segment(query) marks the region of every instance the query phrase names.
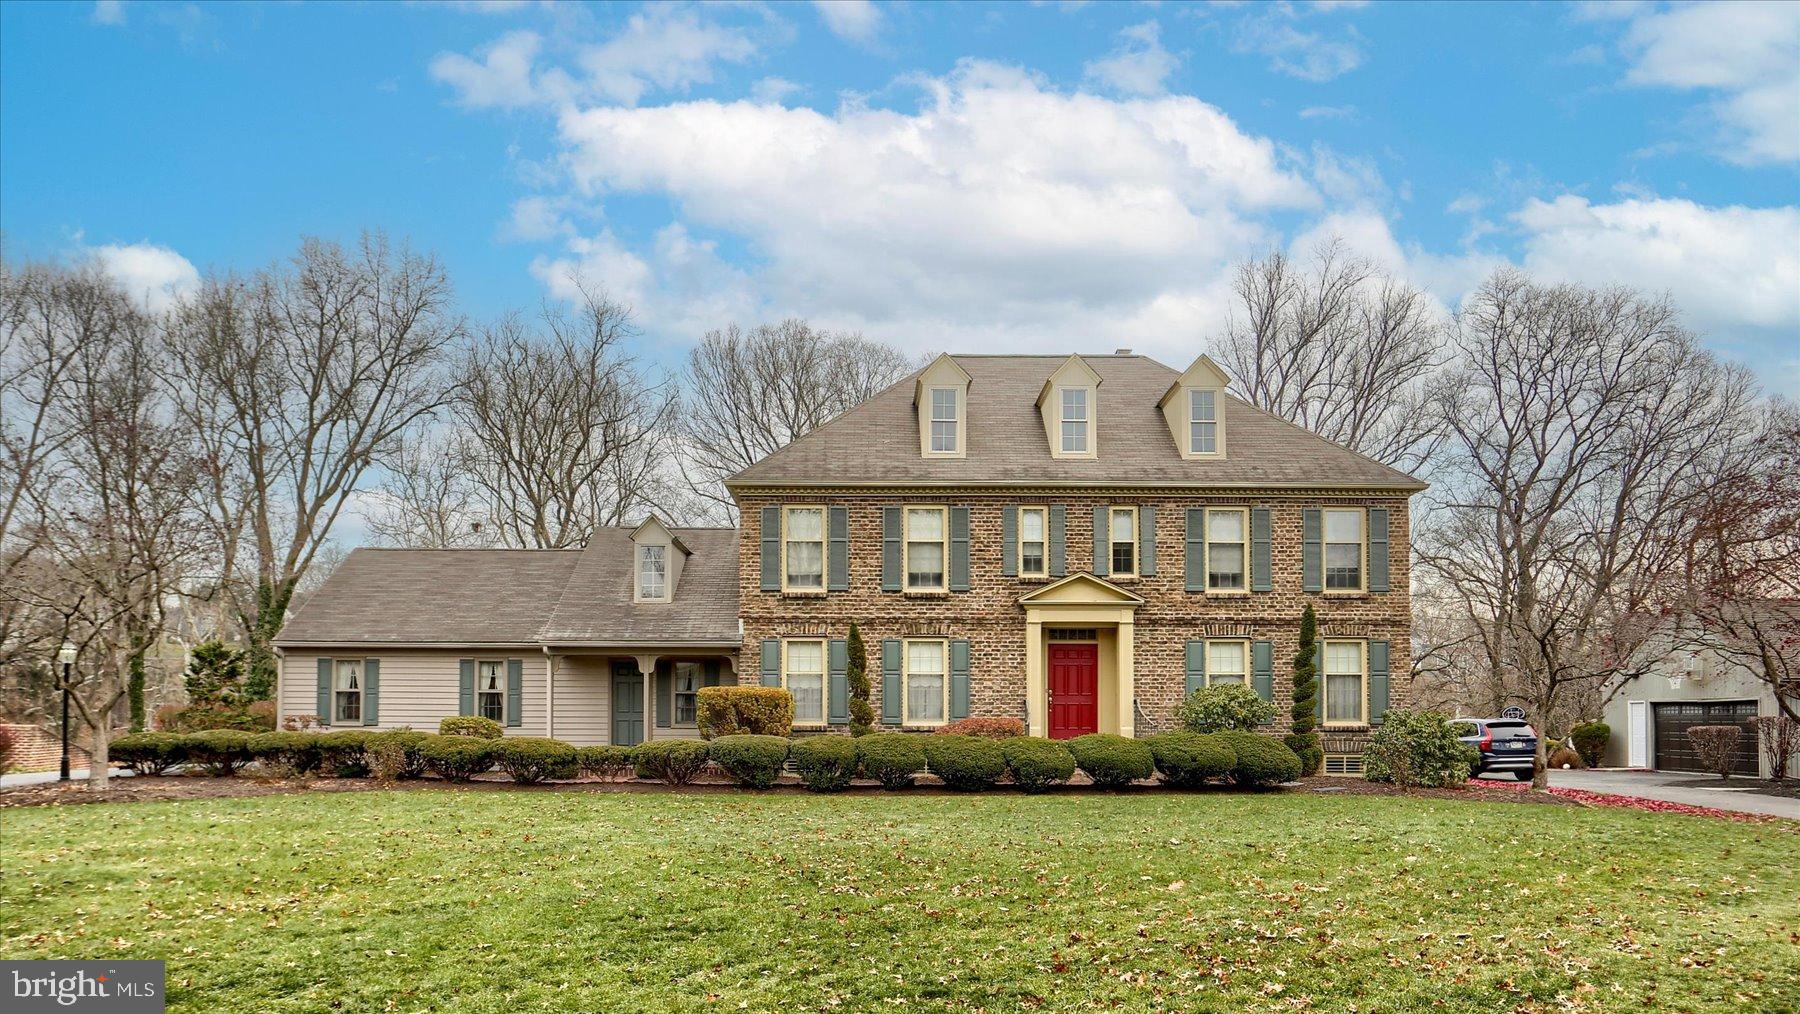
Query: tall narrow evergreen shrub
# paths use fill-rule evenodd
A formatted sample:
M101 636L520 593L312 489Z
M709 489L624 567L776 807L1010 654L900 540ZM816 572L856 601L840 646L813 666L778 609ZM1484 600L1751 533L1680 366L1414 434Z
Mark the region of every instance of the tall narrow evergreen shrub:
M858 625L852 620L847 639L847 678L849 693L849 706L852 736L861 736L871 731L875 721L875 714L870 700L872 689L867 671L867 653Z
M1320 689L1317 661L1317 623L1313 607L1310 603L1305 607L1301 620L1297 650L1293 663L1293 703L1291 713L1291 731L1284 741L1301 760L1303 775L1316 774L1322 764L1323 754L1317 729L1318 700Z

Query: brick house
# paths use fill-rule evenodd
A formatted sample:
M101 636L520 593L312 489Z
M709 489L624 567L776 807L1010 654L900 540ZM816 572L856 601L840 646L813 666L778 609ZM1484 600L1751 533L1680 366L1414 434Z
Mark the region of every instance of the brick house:
M1410 682L1407 502L1425 484L1226 395L1226 376L1204 355L1183 373L1124 351L1110 356L941 356L922 370L726 481L742 513L739 531L673 529L652 518L636 530L606 529L585 550L563 553L485 551L533 572L532 588L500 613L463 599L465 582L449 575L397 579L398 557L428 558L432 551L358 551L284 630L284 710L327 710L327 670L338 649L422 650L435 637L436 662L408 662L406 720L422 725L450 707L480 707L449 689L474 661L482 687L503 676L462 646L518 652L515 728L579 742L635 741L634 713L645 737L691 734L691 690L709 682L758 682L794 692L797 729L825 731L848 724L845 634L854 619L866 640L878 722L889 728L924 731L966 716L1019 716L1034 734L1063 737L1099 730L1137 736L1169 727L1179 699L1207 683L1240 682L1285 705L1302 607L1313 602L1319 619L1323 730L1330 769L1347 770L1379 714L1406 701ZM407 620L375 630L364 617L378 599ZM439 685L426 704L417 683ZM436 551L440 569L460 551ZM394 694L393 665L379 674ZM398 724L386 710L370 724Z

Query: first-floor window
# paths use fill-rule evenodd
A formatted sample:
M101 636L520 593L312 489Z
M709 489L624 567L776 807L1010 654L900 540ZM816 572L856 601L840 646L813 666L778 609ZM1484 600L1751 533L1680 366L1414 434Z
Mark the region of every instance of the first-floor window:
M339 723L360 723L363 688L363 661L359 659L341 659L334 663L334 692L333 721Z
M673 721L676 726L691 726L697 723L697 693L702 684L701 664L693 662L675 663L673 674Z
M480 661L478 665L476 693L476 715L500 722L505 722L505 703L506 681L504 670L505 663L501 661Z
M1248 664L1248 646L1246 642L1229 640L1225 641L1208 641L1207 646L1207 669L1206 673L1208 685L1231 684L1243 684L1247 682Z
M1131 576L1136 574L1136 511L1132 508L1113 508L1110 512L1110 537L1111 571L1113 575Z
M794 722L798 725L824 725L824 677L825 645L823 641L787 641L785 653L784 684L794 699Z
M1365 681L1364 644L1359 641L1327 641L1324 648L1325 718L1327 724L1359 724L1364 722Z
M946 670L946 643L939 640L906 641L905 700L905 723L910 724L924 724L941 723L945 718Z
M1019 515L1019 572L1021 576L1044 576L1046 572L1046 508L1020 508Z

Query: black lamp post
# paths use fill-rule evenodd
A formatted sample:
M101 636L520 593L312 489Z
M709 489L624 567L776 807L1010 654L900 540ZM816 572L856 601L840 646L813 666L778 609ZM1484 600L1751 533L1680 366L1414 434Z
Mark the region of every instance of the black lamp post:
M65 642L57 654L62 668L61 756L60 781L70 781L69 721L70 703L70 682L73 663L77 655L77 650L73 644Z

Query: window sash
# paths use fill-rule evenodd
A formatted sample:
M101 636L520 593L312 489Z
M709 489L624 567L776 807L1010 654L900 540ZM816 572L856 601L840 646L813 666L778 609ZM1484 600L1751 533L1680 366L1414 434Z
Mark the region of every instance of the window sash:
M1325 725L1356 725L1365 723L1366 685L1367 674L1366 645L1359 641L1328 641L1324 643L1324 665Z
M1018 533L1019 573L1023 576L1043 576L1047 574L1047 509L1042 507L1020 508Z
M1248 511L1244 509L1209 509L1205 514L1207 587L1209 591L1242 591L1247 588L1248 532ZM1235 521L1235 539L1232 527L1227 521Z
M906 590L944 590L947 586L948 532L947 509L940 507L907 507L904 514Z
M1248 642L1239 640L1207 641L1206 677L1208 685L1231 683L1236 684L1247 684L1249 676L1250 650Z
M661 599L666 597L666 546L639 546L639 599Z
M1136 575L1137 517L1135 508L1112 508L1109 512L1109 538L1111 561L1110 574L1117 576L1132 576Z
M1087 394L1086 388L1066 388L1061 390L1060 428L1062 451L1066 453L1085 453L1087 449L1088 421Z
M363 690L363 661L358 660L335 660L333 668L333 722L361 722L361 705Z
M1216 396L1213 390L1192 390L1189 399L1190 454L1209 454L1216 453L1217 418L1216 413Z
M929 426L931 451L939 453L954 453L958 448L958 398L956 389L935 388L930 391L930 413Z
M784 509L784 558L783 567L784 589L808 591L823 590L826 549L825 511L823 507L791 507Z
M1326 509L1323 521L1324 587L1326 591L1359 591L1363 589L1366 536L1363 511Z
M786 641L784 653L784 686L793 695L795 704L794 721L796 725L821 725L825 724L824 703L824 676L825 642L814 640Z
M672 678L673 724L677 726L689 726L697 724L697 693L702 683L699 663L684 662L675 664Z
M904 646L905 669L903 675L904 723L916 725L942 724L946 720L948 679L947 668L948 643L941 640L907 640Z
M504 722L505 718L505 697L507 686L503 661L478 661L477 666L475 712L478 716Z

